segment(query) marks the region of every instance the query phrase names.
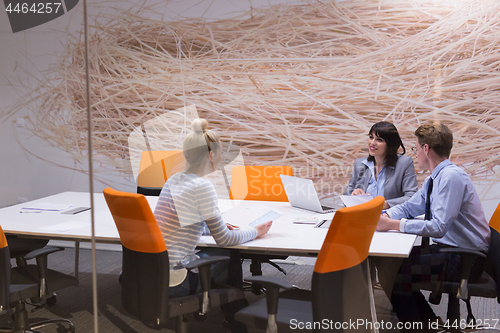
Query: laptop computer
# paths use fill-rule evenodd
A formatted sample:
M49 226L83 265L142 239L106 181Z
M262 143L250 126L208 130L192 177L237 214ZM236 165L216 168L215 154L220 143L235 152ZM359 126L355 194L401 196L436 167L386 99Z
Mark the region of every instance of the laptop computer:
M315 189L312 181L313 180L284 175L280 175L284 188L290 204L294 207L313 211L319 213L330 213L336 211L336 208L324 206L321 205L319 198Z

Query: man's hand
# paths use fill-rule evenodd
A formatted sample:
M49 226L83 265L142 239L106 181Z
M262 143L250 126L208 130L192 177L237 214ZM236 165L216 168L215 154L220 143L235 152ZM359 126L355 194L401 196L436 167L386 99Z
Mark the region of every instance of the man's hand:
M388 215L389 214L383 213L380 217L377 227L377 231L385 231L394 230L399 231L400 220L390 219Z

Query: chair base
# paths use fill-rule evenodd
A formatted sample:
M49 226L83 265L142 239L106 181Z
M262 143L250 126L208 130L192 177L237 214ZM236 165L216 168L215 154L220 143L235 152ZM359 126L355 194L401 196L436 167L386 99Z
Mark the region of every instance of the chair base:
M312 306L311 301L312 295L310 291L304 290L298 290L292 289L280 293L279 306L279 310L276 316L276 320L278 331L282 333L287 332L312 332L312 329L297 329L300 327L295 327L293 323L311 323L314 321L312 313ZM239 311L235 316L235 320L243 323L250 327L254 327L262 330L266 330L268 325L267 300L264 298L255 302L249 306Z
M32 325L28 325L28 327L20 329L18 328L6 328L4 327L0 328L0 332L5 333L18 333L31 332L38 333L36 332L44 333L37 329L47 326L51 324L66 324L70 327L68 327L68 331L73 333L75 332L75 328L71 321L64 319L56 319L54 320L49 320L38 322Z
M176 317L176 321L175 332L178 333L188 333L188 323L187 316L185 315L181 315Z
M31 326L30 330L36 330L43 327L47 326L51 324L67 324L69 328L68 329L69 332L73 333L75 332L75 328L73 324L70 320L64 319L56 319L52 320L49 320L38 322L32 325Z
M275 263L270 260L273 259L286 259L288 256L281 256L275 255L273 256L257 254L251 254L249 253L245 254L240 254L242 259L251 259L250 270L253 276L262 276L262 269L261 265L265 263L269 264L274 267L286 276L287 272L285 270ZM244 284L244 291L251 291L255 295L260 295L266 292L263 286L257 283Z
M41 321L30 325L28 322L28 313L25 307L25 301L16 301L12 307L15 307L15 311L13 316L14 322L14 328L0 328L0 332L16 333L33 332L41 332L37 330L51 324L66 324L69 326L68 331L73 333L75 332L75 328L71 321L64 319L57 319Z

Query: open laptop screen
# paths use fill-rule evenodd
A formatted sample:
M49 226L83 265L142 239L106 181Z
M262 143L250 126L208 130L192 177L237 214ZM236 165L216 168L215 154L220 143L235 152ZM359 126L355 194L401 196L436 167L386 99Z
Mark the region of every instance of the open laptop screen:
M313 183L312 180L292 176L280 175L282 182L290 204L294 207L314 211L320 213L327 213L335 211L335 209L328 207L323 207L321 204Z

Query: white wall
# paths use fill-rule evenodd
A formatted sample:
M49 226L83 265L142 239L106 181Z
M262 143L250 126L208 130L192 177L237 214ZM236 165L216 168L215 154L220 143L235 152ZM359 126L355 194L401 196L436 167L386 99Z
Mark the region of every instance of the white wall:
M28 115L30 111L26 107L5 120L6 108L17 100L23 90L16 86L9 86L9 82L14 82L17 86L20 75L24 83L36 81L31 78L27 79L26 71L36 78L40 78L39 71L45 68L54 61L54 55L62 49L60 41L66 34L59 32L73 23L77 26L82 20L67 14L41 26L13 34L10 28L6 12L1 9L0 14L0 44L2 45L0 53L0 111L2 115L0 126L0 154L2 161L2 171L0 175L0 206L15 204L22 198L29 200L66 190L88 190L88 177L76 174L72 171L59 168L38 159L25 152L17 141L14 130L14 122L16 118ZM53 162L64 164L64 154L34 137L23 135L18 138L24 145ZM19 128L21 134L28 133Z

